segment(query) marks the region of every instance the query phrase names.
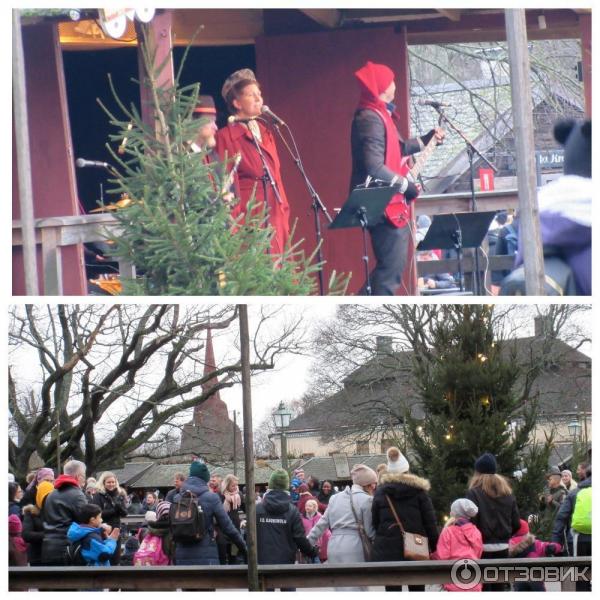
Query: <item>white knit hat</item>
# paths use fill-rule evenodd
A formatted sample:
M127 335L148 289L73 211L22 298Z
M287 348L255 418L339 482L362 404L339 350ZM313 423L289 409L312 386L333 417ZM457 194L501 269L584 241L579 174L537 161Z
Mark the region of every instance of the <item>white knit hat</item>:
M387 471L390 472L400 473L404 473L408 472L410 467L408 462L397 447L390 447L387 451L387 457L388 461L387 466Z
M470 500L466 498L459 498L452 503L450 510L450 516L457 518L463 517L469 519L475 516L478 512L478 508L476 504Z

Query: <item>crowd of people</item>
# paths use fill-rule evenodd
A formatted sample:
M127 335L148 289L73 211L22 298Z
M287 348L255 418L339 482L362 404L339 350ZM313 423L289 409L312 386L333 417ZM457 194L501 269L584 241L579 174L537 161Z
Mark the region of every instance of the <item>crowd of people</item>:
M577 483L570 471L552 467L546 476L547 485L540 497L540 511L552 511L554 522L550 541L537 540L529 531L534 516L520 514L509 480L499 473L495 456L486 452L474 462L474 472L463 497L453 500L446 523L439 523L432 504L430 481L411 472L409 462L397 447L387 450L387 461L374 470L363 464L353 465L350 484L341 490L331 481L320 481L297 468L291 478L284 469L272 471L265 494L255 493L258 564L328 563L333 564L433 559L448 560L491 558L527 558L562 555L591 556L591 465L583 463L577 467ZM9 482L9 564L19 566L108 565L212 565L245 563L247 554L244 496L240 491L238 478L232 473L223 478L211 473L204 462L194 459L187 474L176 473L174 487L162 499L158 493L148 491L143 503L143 524L138 530L122 536L121 521L135 506L112 472L104 472L96 480L86 479L86 465L73 459L64 465L63 473L55 480L53 470L45 467L30 474L24 492L16 481ZM507 584L477 584L474 589L506 590ZM541 590L539 583L521 583L515 590ZM460 589L453 583L442 586L449 592ZM578 589L589 589L588 582L579 582ZM424 586L410 585L409 590L424 590ZM402 587L386 586L386 590L398 590Z

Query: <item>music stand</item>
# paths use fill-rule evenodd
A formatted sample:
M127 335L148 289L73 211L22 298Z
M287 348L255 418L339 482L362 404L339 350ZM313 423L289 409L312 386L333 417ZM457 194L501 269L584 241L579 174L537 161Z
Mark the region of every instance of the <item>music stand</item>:
M441 249L456 250L459 268L459 282L460 292L464 292L464 275L462 263L464 248L474 248L478 249L481 245L497 212L498 211L485 211L487 212L454 213L434 215L430 226L425 237L417 246L417 250L426 250ZM480 277L478 272L475 277Z
M366 295L372 295L370 278L368 249L366 231L368 227L379 224L383 218L383 212L394 195L398 194L397 187L386 186L369 188L358 187L353 190L339 213L328 226L329 229L360 227L362 231L363 245L363 254L362 259L364 264L366 277Z

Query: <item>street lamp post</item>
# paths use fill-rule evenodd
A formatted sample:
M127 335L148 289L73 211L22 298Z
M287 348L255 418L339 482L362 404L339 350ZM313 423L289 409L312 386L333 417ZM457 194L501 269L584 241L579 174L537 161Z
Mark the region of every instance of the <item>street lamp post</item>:
M578 440L580 435L581 430L581 426L577 418L575 416L572 421L567 425L569 433L573 438L574 440Z
M291 412L287 410L282 400L277 410L273 413L273 417L276 428L280 430L281 450L281 454L282 468L286 471L288 471L288 464L287 441L285 431L289 426L291 416Z

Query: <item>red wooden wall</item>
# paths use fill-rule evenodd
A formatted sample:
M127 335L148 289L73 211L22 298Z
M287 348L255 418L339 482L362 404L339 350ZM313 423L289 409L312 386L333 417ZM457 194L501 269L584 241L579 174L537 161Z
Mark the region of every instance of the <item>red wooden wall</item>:
M34 207L34 216L38 218L79 214L77 203L73 152L67 108L63 65L56 23L23 27L23 40L25 59L28 116ZM62 250L62 264L64 295L82 295L86 293L85 275L81 248L69 247ZM12 281L14 295L25 294L22 250L16 249L13 253L13 264ZM20 219L19 196L16 159L13 163L13 182L12 205L14 219ZM38 252L38 272L40 276L40 293L44 293L41 275L41 253ZM14 135L13 131L13 157L14 153Z
M287 122L294 134L308 175L331 215L335 217L334 208L341 207L348 194L351 168L350 135L351 122L358 100L358 86L353 73L368 60L387 64L395 71L398 91L396 98L400 113L405 116L403 135L407 136L409 125L407 52L404 33L397 33L391 27L375 30L348 30L296 35L261 37L256 42L257 76L261 83L266 104ZM356 292L364 282L361 235L358 229L329 231L322 217L325 241L323 248L327 276L333 270L353 273L349 293ZM316 244L310 197L294 163L288 157L287 150L281 144L279 148L286 191L291 204L292 220L298 218L297 237L306 239L306 248L311 251Z

